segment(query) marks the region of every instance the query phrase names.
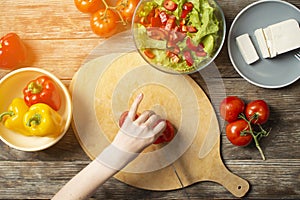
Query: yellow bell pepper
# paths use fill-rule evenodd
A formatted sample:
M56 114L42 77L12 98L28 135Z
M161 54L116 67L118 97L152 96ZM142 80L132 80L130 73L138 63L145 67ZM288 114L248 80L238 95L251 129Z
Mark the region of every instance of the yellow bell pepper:
M29 133L30 135L35 136L48 136L55 137L62 133L64 127L63 126L63 120L59 113L52 109L49 105L42 103L38 103L33 105L32 105L26 113L25 112L23 123L26 129Z
M28 110L28 107L25 102L22 98L15 98L11 103L8 108L8 110L7 112L3 112L0 116L0 122L4 121L4 126L9 129L13 131L21 133L25 135L28 135L28 133L25 128L23 124L23 117Z

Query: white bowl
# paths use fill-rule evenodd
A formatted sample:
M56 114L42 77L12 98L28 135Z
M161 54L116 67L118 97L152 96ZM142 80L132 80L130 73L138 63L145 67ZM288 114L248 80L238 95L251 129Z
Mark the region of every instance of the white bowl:
M61 106L58 112L62 117L64 121L64 128L62 132L56 137L48 137L26 136L19 133L13 131L5 127L3 123L0 124L0 139L6 144L13 148L24 151L36 151L43 150L53 145L59 141L66 133L70 126L72 115L72 111L71 98L67 88L65 86L58 78L51 73L45 70L38 68L27 67L12 71L5 76L0 80L0 114L6 111L14 98L18 97L23 98L23 88L31 81L42 75L45 75L51 78L57 85L59 89L61 98Z

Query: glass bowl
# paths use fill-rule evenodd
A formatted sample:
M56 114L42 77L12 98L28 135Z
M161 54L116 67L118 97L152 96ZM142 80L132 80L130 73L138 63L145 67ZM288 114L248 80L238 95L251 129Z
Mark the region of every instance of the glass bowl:
M224 43L226 32L226 24L224 15L222 9L215 0L192 0L188 2L181 0L141 0L136 9L133 17L132 30L133 37L136 48L142 57L152 66L161 71L173 74L188 74L193 73L202 69L209 65L216 57L219 53Z

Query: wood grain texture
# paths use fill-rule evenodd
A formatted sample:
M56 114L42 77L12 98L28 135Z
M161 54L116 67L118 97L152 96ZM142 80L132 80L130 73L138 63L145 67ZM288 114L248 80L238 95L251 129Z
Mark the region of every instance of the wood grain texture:
M222 131L221 138L221 152L224 163L234 173L249 181L251 187L245 199L300 199L300 130L299 126L300 118L300 85L299 81L287 87L279 89L263 89L250 84L239 76L233 67L228 56L226 41L225 45L215 62L220 72L226 91L226 95L238 95L247 102L254 99L264 99L270 104L271 114L270 119L266 126L272 128L270 136L260 141L267 160L262 162L259 154L254 145L243 148L236 147L230 144L225 135L224 126L220 127ZM9 32L17 32L25 42L31 54L28 66L40 67L55 73L68 87L72 78L92 49L105 40L93 34L89 26L89 15L78 12L72 0L20 0L10 1L0 0L0 35L4 35ZM18 151L8 147L4 143L0 142L0 199L50 199L69 179L90 162L77 141L71 127L62 140L52 147L43 151L30 153ZM157 192L138 189L127 185L113 178L112 178L96 191L91 199L188 199L236 199L227 190L220 185L210 182L195 183L184 190L179 190L164 192ZM255 1L251 0L217 0L224 11L227 23L227 33L235 16L246 6ZM190 76L209 94L202 77L197 73ZM300 0L287 0L291 3L300 8ZM216 102L221 101L222 96L218 94L210 94L216 96ZM9 72L6 70L0 70L0 78ZM218 104L214 105L217 113ZM220 118L220 124L224 124Z

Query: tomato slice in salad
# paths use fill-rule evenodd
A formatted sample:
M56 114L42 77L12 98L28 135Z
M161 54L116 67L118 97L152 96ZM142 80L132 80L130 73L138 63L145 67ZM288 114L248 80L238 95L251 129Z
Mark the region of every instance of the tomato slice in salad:
M165 8L169 11L175 11L176 10L178 5L173 1L171 0L165 0L163 4L164 8Z
M180 53L182 54L184 59L188 66L192 66L194 62L193 57L189 51L181 52L177 44L179 42L184 41L187 37L187 43L189 43L188 48L196 52L200 49L196 46L193 46L191 42L191 38L186 35L187 32L193 33L198 32L196 28L190 25L185 25L185 20L181 20L179 26L177 25L176 20L176 16L171 14L167 14L165 10L161 10L155 7L148 15L147 20L144 18L139 22L147 27L147 33L150 38L157 40L167 40L167 48L169 48L167 52L167 57L169 57L172 62L176 63L180 62L181 57ZM177 8L177 4L171 0L164 0L163 6L166 10L171 11L175 11ZM182 9L184 12L184 19L192 9L194 5L190 2L185 3ZM151 55L148 50L145 50L144 53L147 57L151 59L155 58L155 54L154 56L152 52ZM207 54L202 54L198 53L197 56L202 55L200 56L204 56ZM168 52L172 52L171 57ZM150 22L146 23L145 24L145 20ZM203 53L203 47L201 51Z
M186 18L189 13L190 11L191 13L191 9L192 10L194 6L192 2L187 2L183 4L182 11L183 9L181 16L181 18Z

